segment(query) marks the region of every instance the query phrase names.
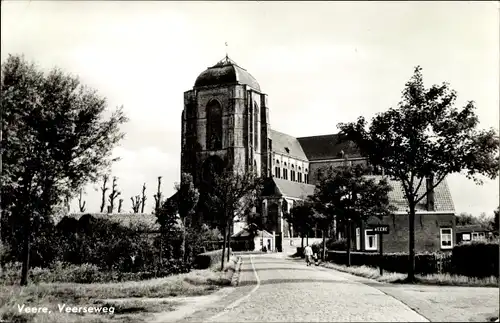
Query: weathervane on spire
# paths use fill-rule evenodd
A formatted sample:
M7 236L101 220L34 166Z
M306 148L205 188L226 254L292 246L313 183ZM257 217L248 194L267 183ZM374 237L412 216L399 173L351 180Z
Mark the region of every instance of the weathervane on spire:
M228 44L229 43L225 42L226 56L227 59L228 57Z

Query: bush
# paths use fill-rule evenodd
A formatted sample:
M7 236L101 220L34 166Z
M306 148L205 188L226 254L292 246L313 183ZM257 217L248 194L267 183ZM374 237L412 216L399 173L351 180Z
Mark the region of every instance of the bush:
M425 275L449 271L451 269L445 264L449 263L450 255L449 253L424 253L415 255L415 273ZM408 263L408 254L404 253L389 253L383 254L382 263L382 268L387 271L401 273L407 273ZM380 264L380 256L378 253L360 252L351 252L351 266L361 266L378 267ZM343 265L347 265L347 253L344 251L328 251L327 260L331 261L337 264Z
M346 239L342 239L336 240L332 238L331 238L327 240L326 244L327 250L342 251L348 250L347 249L347 241Z
M216 265L221 262L222 258L222 249L218 250L217 250L199 254L195 257L194 263L194 267L198 269L206 269Z
M482 278L492 276L499 277L499 245L498 241L493 242L479 241L478 242L466 243L456 246L453 248L451 261L454 273L460 275Z
M49 268L42 268L38 267L34 268L30 271L30 280L34 283L53 283L57 282L68 283L97 283L118 282L136 280L134 281L162 277L189 272L191 268L190 264L177 260L168 261L154 269L147 271L134 272L104 271L100 270L98 266L91 264L86 264L78 265L60 262L57 262ZM0 281L4 284L9 285L16 284L20 281L21 263L9 263L0 274Z

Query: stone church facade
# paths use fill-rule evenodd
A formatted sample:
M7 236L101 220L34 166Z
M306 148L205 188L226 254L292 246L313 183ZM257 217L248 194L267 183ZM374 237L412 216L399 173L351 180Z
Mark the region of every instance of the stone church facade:
M184 108L182 112L181 159L181 171L192 174L196 186L203 184L210 168L219 169L231 169L237 172L245 172L255 168L257 175L268 178L262 199L261 215L273 220L267 230L283 238L291 238L297 236L282 218L283 204L290 209L295 201L301 200L314 193L316 179L321 175L321 168L330 165L346 163L365 163L365 159L360 156L350 144L337 142L337 134L297 138L272 129L269 117L268 95L262 91L258 82L250 73L226 56L216 64L202 72L197 78L192 89L184 93ZM244 221L236 227L236 232L245 225Z
M214 66L208 68L198 76L192 89L184 93L184 108L182 112L181 172L191 173L197 187L208 181L209 169L219 171L227 169L237 172L245 172L255 168L258 175L267 179L258 213L269 221L266 230L274 233L277 238L273 248L278 250L297 243L297 236L283 218L283 208L290 209L296 200L302 200L314 193L316 181L322 176L322 168L333 166L363 164L368 163L350 142L339 143L337 134L305 137L295 137L272 129L269 114L268 95L263 92L258 82L250 73L226 56ZM445 182L435 189L445 189L445 195L450 196ZM245 226L244 221L235 225L235 233ZM395 192L395 203L401 202L400 192ZM452 206L445 209L447 214L455 212ZM310 237L321 238L316 232L311 232Z

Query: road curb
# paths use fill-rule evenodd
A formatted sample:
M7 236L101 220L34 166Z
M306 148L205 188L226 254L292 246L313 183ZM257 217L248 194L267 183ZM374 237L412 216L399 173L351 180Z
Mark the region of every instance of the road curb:
M240 256L239 255L237 263L235 267L235 271L234 272L231 280L231 284L232 286L236 286L239 285L240 279L240 274L242 261L242 257Z

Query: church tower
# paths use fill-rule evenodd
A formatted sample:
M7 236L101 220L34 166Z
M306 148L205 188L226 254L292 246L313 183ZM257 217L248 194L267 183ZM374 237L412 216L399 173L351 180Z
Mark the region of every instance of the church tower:
M227 56L213 66L205 70L197 77L193 89L184 93L184 107L182 115L181 171L192 174L196 186L209 181L210 168L220 173L224 169L242 173L255 168L259 176L270 176L271 148L269 117L267 99L267 95L261 92L258 82L243 68L239 66Z

